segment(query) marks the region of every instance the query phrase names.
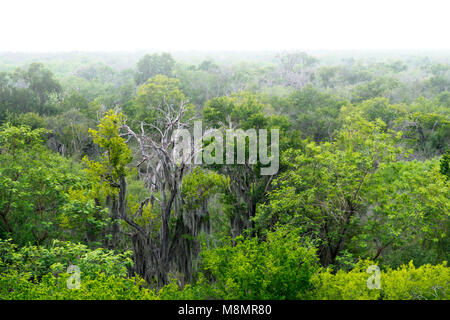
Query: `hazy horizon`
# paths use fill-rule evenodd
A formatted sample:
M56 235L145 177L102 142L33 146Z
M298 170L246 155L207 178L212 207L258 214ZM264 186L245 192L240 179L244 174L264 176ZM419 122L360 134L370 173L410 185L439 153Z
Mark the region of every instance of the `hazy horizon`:
M39 53L62 52L119 52L142 51L198 52L237 51L249 52L302 50L309 51L450 51L450 44L447 40L450 27L448 16L449 4L442 0L418 1L389 1L385 0L366 2L351 0L338 1L322 0L312 2L280 0L276 1L243 1L232 0L222 3L203 0L187 1L168 0L163 2L131 0L126 2L74 0L62 1L49 0L39 1L18 0L3 5L3 16L0 22L0 27L3 31L0 44L0 52L24 52Z

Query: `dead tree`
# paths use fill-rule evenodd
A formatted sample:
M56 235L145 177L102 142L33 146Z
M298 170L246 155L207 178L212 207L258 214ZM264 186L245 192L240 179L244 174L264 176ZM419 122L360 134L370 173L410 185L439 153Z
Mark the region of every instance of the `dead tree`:
M179 239L184 236L182 232L188 232L193 229L183 226L181 196L181 186L183 177L190 167L190 161L178 162L173 153L175 141L174 134L176 130L187 129L192 119L184 120L187 102L185 101L176 106L166 104L155 108L156 114L154 123L140 123L140 132L136 132L126 125L121 127L121 135L136 141L139 157L138 163L140 178L144 181L149 192L149 197L141 203L140 207L135 216L142 216L143 207L149 204L160 212L159 231L155 234L155 228L151 221L144 225L137 223L123 211L121 218L133 229L130 234L132 242L135 262L135 272L140 275L149 283L155 283L160 287L169 282L169 273L189 273L190 267L185 266L192 261L180 261L178 253L188 250L186 242ZM121 187L126 194L126 184ZM190 259L191 255L185 253L186 259ZM189 278L190 274L183 274ZM191 159L195 156L192 152Z

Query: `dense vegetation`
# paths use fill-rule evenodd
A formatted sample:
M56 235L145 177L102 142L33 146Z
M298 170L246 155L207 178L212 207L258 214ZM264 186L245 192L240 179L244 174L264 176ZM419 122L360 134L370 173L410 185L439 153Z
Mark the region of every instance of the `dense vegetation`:
M449 299L450 205L450 64L447 55L378 54L312 55L302 52L210 56L157 53L142 55L87 54L47 55L0 55L0 299ZM244 164L184 164L172 159L175 128L192 129L196 120L201 120L205 129L279 129L280 168L275 175L262 175L264 164L259 157L256 163L246 158ZM381 268L379 290L367 286L369 265ZM74 275L67 267L76 265L81 271L79 289L67 287Z

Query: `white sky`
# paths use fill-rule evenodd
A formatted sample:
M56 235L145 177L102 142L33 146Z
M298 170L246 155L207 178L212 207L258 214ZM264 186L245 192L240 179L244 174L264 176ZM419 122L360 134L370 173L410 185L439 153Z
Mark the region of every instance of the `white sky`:
M112 0L0 0L0 51L127 51L139 49L178 50L290 50L401 49L450 49L450 0L378 0L374 1L358 0L318 0L302 1L274 0L270 1L260 0L187 0L183 1L167 0L154 1L124 0L120 1Z

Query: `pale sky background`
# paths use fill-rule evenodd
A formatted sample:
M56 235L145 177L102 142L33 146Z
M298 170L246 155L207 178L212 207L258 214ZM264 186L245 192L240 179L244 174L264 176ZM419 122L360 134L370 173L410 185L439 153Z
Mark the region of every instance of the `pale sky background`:
M191 0L179 1L171 0L151 1L127 0L123 1L109 0L0 0L0 51L31 51L38 52L61 51L127 51L143 49L170 50L279 50L414 49L450 49L450 0L378 0L374 1L356 0L321 0L299 1L277 0L272 1L258 0Z

